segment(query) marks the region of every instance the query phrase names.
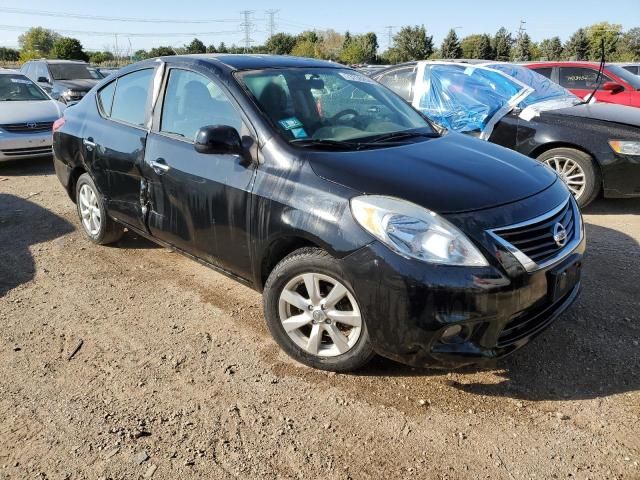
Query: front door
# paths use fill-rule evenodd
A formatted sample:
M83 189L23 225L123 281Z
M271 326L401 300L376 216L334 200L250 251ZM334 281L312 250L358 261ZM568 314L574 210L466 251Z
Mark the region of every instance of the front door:
M148 183L148 227L152 235L196 256L245 278L251 277L251 264L249 254L249 227L250 191L257 164L252 157L227 154L200 154L194 150L194 138L199 128L210 125L229 125L237 129L247 145L252 145L254 136L231 97L215 82L202 73L178 68L171 68L168 73L163 100L154 121L154 127L147 140L144 167L144 173Z

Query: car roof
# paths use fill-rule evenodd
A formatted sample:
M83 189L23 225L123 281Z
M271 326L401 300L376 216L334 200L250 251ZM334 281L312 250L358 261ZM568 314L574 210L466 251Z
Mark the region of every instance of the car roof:
M26 63L33 62L44 62L50 64L60 63L61 64L78 64L89 65L85 62L81 60L74 60L54 59L33 59Z
M335 62L300 57L280 55L254 54L195 54L193 55L183 55L162 57L163 60L169 62L172 60L177 61L188 59L201 60L199 61L221 63L232 70L255 70L271 68L294 68L298 67L317 68L347 68L340 64Z

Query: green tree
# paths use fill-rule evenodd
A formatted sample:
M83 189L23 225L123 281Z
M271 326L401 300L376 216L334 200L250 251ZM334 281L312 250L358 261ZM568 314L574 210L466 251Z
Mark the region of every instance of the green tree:
M315 31L310 30L302 32L298 36L297 34L296 40L297 44L299 42L308 41L312 43L317 43L321 40L320 39Z
M419 26L405 26L393 37L394 45L390 50L392 51L387 53L386 58L394 59L394 63L415 60L420 60L427 59L434 52L433 37L428 35L424 25Z
M562 59L563 53L563 49L560 37L556 36L551 38L542 40L539 46L540 54L543 59L553 61Z
M605 58L609 61L616 59L618 39L622 33L622 25L618 24L611 24L607 22L601 22L587 27L586 32L589 43L589 59L596 61L600 60L602 53L602 42L604 39L604 50Z
M133 60L135 61L139 61L144 59L149 58L149 52L143 49L140 49L135 52L134 51Z
M582 27L575 32L565 44L563 50L564 59L582 61L588 59L590 46L586 31Z
M316 43L309 40L304 40L300 41L297 41L296 44L291 52L291 55L302 57L312 58L316 57Z
M229 53L227 48L224 42L220 42L220 43L217 49L218 53Z
M315 56L319 58L336 61L339 60L344 42L344 35L331 29L319 32L319 40L316 44L315 52Z
M456 59L461 58L463 52L457 35L454 29L450 29L447 35L444 39L441 48L441 54L442 58L449 59Z
M195 38L187 45L185 45L186 53L191 54L201 54L206 53L206 47L202 41L197 38Z
M471 58L481 59L488 60L495 60L495 53L491 44L491 39L489 35L483 34L480 39L475 49Z
M92 63L99 64L107 62L110 62L114 60L114 56L111 52L107 51L101 52L93 52L89 54L89 61Z
M77 39L69 37L59 37L54 43L50 55L54 58L61 59L86 61L90 58L83 50L81 42Z
M217 53L217 49L215 45L213 43L206 48L206 53Z
M640 27L635 27L626 32L621 38L618 50L619 50L619 61L633 61L640 60Z
M530 61L532 58L532 49L533 45L530 36L525 32L520 32L517 37L517 38L511 52L513 61Z
M160 47L155 47L148 51L147 58L152 58L164 56L171 56L176 54L175 50L171 47L165 46L158 46Z
M61 36L54 31L41 27L33 27L18 37L18 41L21 51L21 58L27 57L32 58L45 57L49 56L53 48L55 41Z
M495 53L495 59L498 61L510 61L511 57L511 52L513 41L511 34L502 26L496 33L493 40L493 49Z
M0 62L14 62L19 60L20 56L19 51L11 48L4 47L0 47Z
M267 40L265 44L265 48L268 53L279 55L287 55L291 53L296 44L296 38L290 34L284 33L277 33L272 36Z
M464 37L460 42L460 46L462 50L462 58L475 58L475 52L481 40L482 35L478 34L474 34Z

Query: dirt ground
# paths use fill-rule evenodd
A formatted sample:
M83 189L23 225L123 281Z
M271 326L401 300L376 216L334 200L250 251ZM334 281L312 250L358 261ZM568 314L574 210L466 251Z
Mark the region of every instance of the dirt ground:
M582 295L576 305L531 345L502 362L499 369L446 372L414 369L379 358L359 374L337 375L314 371L288 360L269 337L262 315L260 295L186 258L129 235L114 247L97 247L82 238L74 207L55 178L50 160L0 165L0 479L49 479L326 478L553 479L639 479L640 470L640 201L599 201L585 211L588 240ZM81 348L68 359L82 339Z

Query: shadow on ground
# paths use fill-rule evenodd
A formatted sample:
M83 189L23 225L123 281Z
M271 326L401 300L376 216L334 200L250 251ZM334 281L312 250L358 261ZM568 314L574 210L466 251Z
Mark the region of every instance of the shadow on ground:
M55 174L52 157L42 157L44 158L32 159L28 159L4 162L0 163L0 177L8 177L28 175L29 176L42 176Z
M471 368L458 370L453 387L465 392L478 395L511 397L524 400L585 399L596 398L640 390L640 315L638 308L640 293L640 246L636 240L616 230L587 224L588 247L583 275L583 289L578 301L545 332L526 347L500 362L497 369L487 370L493 373L491 383L484 383L485 376L476 374L482 370ZM377 359L359 374L369 376L437 377L447 373L439 370L415 369L384 359ZM503 381L496 383L494 375L501 377Z
M35 265L30 249L33 245L52 240L73 231L74 227L70 223L46 209L28 200L8 194L0 193L0 297L4 296L10 290L33 279L35 272Z

